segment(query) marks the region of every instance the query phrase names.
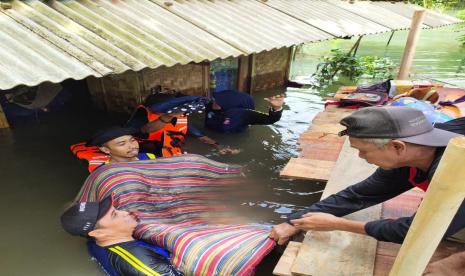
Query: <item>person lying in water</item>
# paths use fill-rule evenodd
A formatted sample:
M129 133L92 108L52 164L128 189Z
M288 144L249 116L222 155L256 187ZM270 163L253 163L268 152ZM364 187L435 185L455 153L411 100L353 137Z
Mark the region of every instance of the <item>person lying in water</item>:
M287 221L275 226L269 236L280 244L286 243L288 239L301 231L326 231L339 230L368 235L378 240L398 243L402 243L413 220L414 216L395 219L384 219L367 222L350 220L341 217L382 202L386 201L415 187L426 190L435 172L444 152L446 146L451 138L460 136L460 134L436 128L431 125L421 111L412 108L388 106L389 107L369 107L361 109L341 120L341 124L347 128L339 135L348 135L351 146L359 151L359 157L379 167L371 176L364 180L324 199L299 212L290 215ZM465 203L462 203L456 215L449 226L445 236L449 237L465 227Z
M282 113L284 102L284 95L278 95L263 99L268 102L270 106L268 113L265 113L255 110L255 104L251 96L245 93L232 90L214 92L212 96L213 100L206 106L205 126L210 129L220 132L226 133L241 132L247 129L251 125L267 125L272 124L280 120Z
M106 273L111 276L122 275L126 276L153 275L179 276L183 274L171 265L169 258L169 253L164 249L140 240L135 240L132 235L134 230L138 223L135 215L126 211L114 209L112 196L109 196L100 202L79 202L72 205L61 215L61 222L63 229L72 235L85 237L89 239L88 245L89 251L97 260Z

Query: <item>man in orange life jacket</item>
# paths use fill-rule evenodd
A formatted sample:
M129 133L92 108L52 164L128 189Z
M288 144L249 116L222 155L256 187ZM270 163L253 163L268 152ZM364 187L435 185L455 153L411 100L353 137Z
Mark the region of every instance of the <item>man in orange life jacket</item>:
M135 111L125 126L141 129L137 136L141 142L141 148L148 152L153 152L160 156L169 156L182 153L181 149L181 145L187 135L196 138L205 144L210 145L217 149L220 154L233 154L239 152L239 150L226 146L221 145L198 129L188 120L188 116L183 113L156 113L149 107L141 104ZM156 95L162 99L160 101L167 100L161 95ZM169 102L165 106L169 106Z
M97 132L87 144L89 146L97 146L99 150L111 157L103 163L107 164L109 163L126 162L140 160L156 159L153 154L145 153L139 153L139 143L133 135L139 132L137 129L120 127L114 126Z
M326 231L339 230L368 235L378 240L398 243L402 243L413 220L414 216L395 219L384 219L366 222L347 219L341 217L346 215L385 201L415 187L426 190L435 172L444 152L446 146L451 138L459 136L461 134L433 127L420 110L407 107L395 106L373 107L362 108L339 122L347 128L340 135L348 135L351 146L359 151L359 156L368 162L380 166L371 176L364 180L324 199L303 210L290 215L286 222L276 225L269 236L280 244L284 244L292 236L302 231ZM465 228L465 201L460 207L444 236L450 237Z

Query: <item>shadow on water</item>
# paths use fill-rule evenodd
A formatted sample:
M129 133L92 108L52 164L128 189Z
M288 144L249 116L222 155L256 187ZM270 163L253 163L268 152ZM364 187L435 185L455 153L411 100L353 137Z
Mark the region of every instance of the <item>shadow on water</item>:
M65 204L75 196L87 175L86 167L74 157L69 150L70 145L83 140L101 126L124 122L126 115L110 115L83 107L88 106L87 102L77 101L66 109L39 116L39 122L33 119L15 123L12 129L0 129L0 178L2 186L2 197L0 203L3 216L1 239L0 275L102 275L87 255L83 239L67 235L59 226L59 216ZM307 181L280 179L279 172L290 158L298 155L297 141L300 134L306 130L310 121L323 107L322 96L334 91L336 85L318 90L289 88L286 92L286 104L282 119L272 126L254 126L244 133L227 135L206 132L221 143L243 149L240 154L229 156L220 156L210 148L194 139L188 139L187 151L201 154L218 161L245 165L248 180L248 188L240 192L235 200L237 208L244 211L252 220L263 223L273 223L281 221L283 216L318 200L325 184ZM421 46L414 72L420 74L433 74L441 79L455 80L465 75L456 73L456 65L463 57L463 49L459 48L453 37L438 31L423 31L422 36L423 41L434 41L426 46ZM339 43L350 45L350 41L311 45L304 57L296 61L292 75L308 75L313 72L317 59L328 52L328 45ZM395 59L399 57L399 48L406 41L400 34L391 43L393 51L384 48L387 38L383 36L366 37L359 53L384 55L384 51ZM268 108L262 98L283 91L270 91L254 94L258 109L264 111ZM272 255L267 261L268 269L262 275L269 274L277 257ZM201 124L201 118L196 118L197 124Z

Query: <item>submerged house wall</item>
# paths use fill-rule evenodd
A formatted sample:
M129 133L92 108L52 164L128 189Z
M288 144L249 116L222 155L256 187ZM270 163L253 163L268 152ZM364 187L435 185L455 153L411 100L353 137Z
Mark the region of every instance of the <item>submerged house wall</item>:
M287 82L291 58L291 48L281 48L263 52L254 55L252 70L251 85L250 91L262 91L284 86Z
M125 112L131 113L137 105L141 104L149 93L151 88L160 85L165 88L174 89L189 95L208 95L208 64L204 63L197 64L178 65L171 67L162 67L155 69L146 69L138 72L129 71L125 73L116 75L112 75L101 78L88 77L87 83L94 102L97 106L108 111Z
M194 63L169 67L161 67L154 69L145 69L139 72L128 71L122 74L108 76L101 78L91 77L87 78L87 83L94 102L99 108L110 111L131 113L135 107L143 102L146 96L150 93L150 89L158 85L166 88L178 90L188 95L208 96L210 89L210 64L207 62L203 63ZM236 85L236 89L241 91L248 92L261 91L284 86L287 80L289 70L290 54L290 48L283 48L247 56L240 57L243 62L239 62L239 69L233 72L240 76L233 76L237 80Z

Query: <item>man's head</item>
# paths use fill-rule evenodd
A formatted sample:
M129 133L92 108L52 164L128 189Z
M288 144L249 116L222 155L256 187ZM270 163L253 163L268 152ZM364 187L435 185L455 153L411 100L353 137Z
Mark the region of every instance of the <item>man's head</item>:
M107 129L100 131L94 135L92 139L88 143L87 145L98 146L101 151L111 156L114 160L119 162L124 161L130 161L134 160L137 156L139 152L139 145L137 141L133 136L138 131L134 128L112 127Z
M110 196L99 202L83 202L77 203L68 208L61 216L61 220L62 226L68 233L85 237L93 237L98 241L115 239L127 237L131 237L134 229L137 225L137 220L134 215L128 212L115 209L113 205L112 197Z
M417 159L422 158L422 153L426 150L430 150L436 147L445 147L450 139L460 135L455 133L434 128L427 120L422 112L413 108L396 106L389 106L385 107L369 107L358 110L351 115L343 119L340 123L347 128L339 133L342 135L349 135L351 146L359 150L359 156L371 163L386 169L390 169L408 165Z

